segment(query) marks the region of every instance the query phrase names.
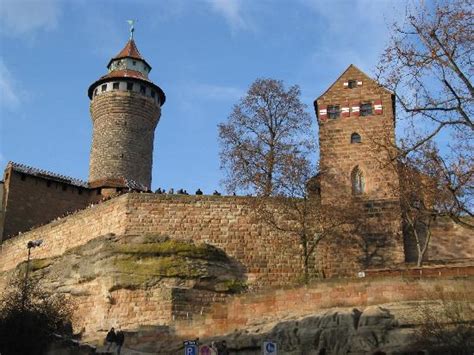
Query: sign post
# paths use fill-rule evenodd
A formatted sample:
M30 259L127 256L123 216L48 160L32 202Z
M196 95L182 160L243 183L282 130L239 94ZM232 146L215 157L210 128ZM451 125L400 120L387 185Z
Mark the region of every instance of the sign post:
M263 343L263 354L266 355L277 355L277 345L275 342L269 341L267 341Z
M197 341L185 341L184 344L184 354L187 355L198 355L198 346Z

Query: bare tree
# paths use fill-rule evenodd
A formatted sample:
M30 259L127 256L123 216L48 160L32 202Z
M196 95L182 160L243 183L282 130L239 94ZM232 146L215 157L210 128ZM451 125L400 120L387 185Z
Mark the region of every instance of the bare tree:
M58 335L69 337L73 334L71 325L73 306L63 295L52 295L45 292L39 285L37 279L31 279L25 284L24 279L19 277L11 280L7 291L0 300L0 352L5 355L14 354L43 354Z
M320 201L318 179L313 173L317 170L310 161L303 156L296 155L292 156L288 155L285 159L284 167L276 184L278 189L274 196L261 196L251 200L252 207L256 213L255 215L261 222L265 223L275 230L295 237L300 247L304 283L308 283L313 277L324 277L323 271L318 269L317 262L317 249L322 241L330 243L342 238L342 234L350 232L354 227L353 209L341 204L334 208L322 208Z
M291 159L287 157L303 155L311 148L314 137L311 132L311 117L306 111L306 106L300 100L300 90L298 86L292 86L286 89L282 81L271 79L257 79L250 87L246 95L233 109L226 122L218 125L221 148L220 156L221 166L226 172L225 186L229 192L238 192L256 194L262 196L272 196L281 188L277 185L281 178L286 165Z
M417 266L421 267L431 239L431 226L437 217L436 204L436 198L440 196L440 192L433 177L419 170L420 166L411 159L404 159L403 163L397 165L401 183L400 188L400 201L405 232L408 238L412 238L416 246L417 258Z
M431 165L431 169L436 171L438 181L451 196L450 202L440 212L447 214L459 223L465 222L462 216L473 216L474 125L472 119L474 107L474 89L472 84L473 66L474 34L472 27L474 21L472 0L453 0L434 4L429 2L421 3L416 7L409 10L403 23L396 23L393 27L393 34L389 45L386 49L378 66L378 78L380 83L393 91L397 99L397 103L405 114L411 128L410 138L404 141L399 150L399 156L405 157L418 150L425 149L425 165ZM424 146L435 139L444 138L451 134L450 142L442 150L442 154L437 151L428 152ZM473 228L473 224L465 223L464 225Z

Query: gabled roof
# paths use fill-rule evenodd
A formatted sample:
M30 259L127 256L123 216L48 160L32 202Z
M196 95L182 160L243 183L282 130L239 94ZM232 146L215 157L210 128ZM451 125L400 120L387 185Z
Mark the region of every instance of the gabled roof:
M52 172L36 168L22 164L16 163L11 161L7 164L7 168L11 167L13 171L19 172L20 173L42 178L48 180L64 183L75 186L87 188L88 187L88 183L79 179L74 178L67 176L59 174L52 173Z
M333 88L333 87L341 78L347 72L351 69L354 69L364 76L368 79L376 83L376 81L364 72L354 65L350 64L346 70L340 75L339 76L321 95L314 100L314 104L316 105L317 100L318 100ZM380 85L379 86L379 87L391 95L395 94L394 93L388 89Z
M146 186L134 180L121 177L115 178L104 178L90 182L88 187L92 189L97 188L128 188L129 190L145 192L150 191Z
M130 58L140 60L144 62L151 68L151 67L141 55L133 39L130 39L126 44L124 48L114 57L110 60L107 66L108 68L112 62L112 61L124 58Z

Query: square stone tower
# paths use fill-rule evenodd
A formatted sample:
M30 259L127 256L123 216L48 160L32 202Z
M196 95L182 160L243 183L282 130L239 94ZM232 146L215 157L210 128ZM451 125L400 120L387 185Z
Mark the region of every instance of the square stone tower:
M394 152L393 144L395 140L395 114L394 95L351 64L342 74L314 103L319 125L321 202L323 208L335 208L339 205L352 206L360 224L364 226L360 230L361 234L355 242L353 254L357 254L358 246L362 254L355 256L354 261L360 262L358 268L370 267L374 265L383 266L404 261L401 233L399 198L399 176L390 158ZM350 250L348 238L343 245ZM333 257L337 250L331 252Z

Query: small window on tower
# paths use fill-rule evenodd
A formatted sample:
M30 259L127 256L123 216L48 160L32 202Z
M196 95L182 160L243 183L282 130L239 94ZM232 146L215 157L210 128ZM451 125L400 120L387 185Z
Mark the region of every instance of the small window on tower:
M372 115L372 104L370 103L362 103L360 106L360 115L363 116L367 116Z
M94 92L94 96L97 96L98 92L98 89L95 89Z
M140 93L145 94L146 92L146 87L143 85L141 85L140 88Z
M132 91L133 89L133 83L127 83L127 89L128 91Z
M107 87L107 85L105 84L101 86L101 90L102 92L106 91Z
M113 90L119 90L119 83L117 82L115 83L113 83Z
M348 83L348 88L352 89L357 87L357 83L356 80L349 80Z
M356 166L353 170L351 174L352 186L353 194L356 195L360 195L364 193L365 191L365 178L363 173L359 166Z
M156 96L155 91L152 90L151 93L151 97L154 98L155 98L155 94Z
M135 66L136 65L136 61L133 61L133 65Z
M336 119L340 117L340 106L338 105L332 105L327 107L327 113L329 118L332 119Z

